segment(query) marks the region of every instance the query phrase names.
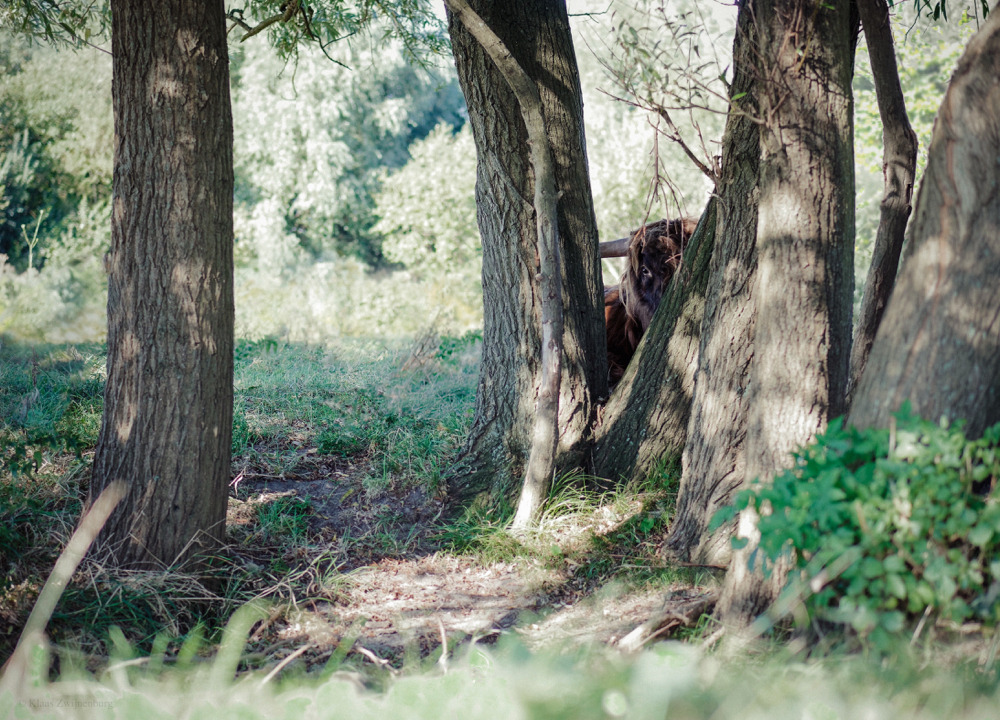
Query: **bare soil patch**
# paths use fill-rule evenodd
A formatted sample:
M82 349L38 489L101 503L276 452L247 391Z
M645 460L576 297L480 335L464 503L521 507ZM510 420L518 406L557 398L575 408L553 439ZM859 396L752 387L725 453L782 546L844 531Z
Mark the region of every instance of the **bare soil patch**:
M449 650L469 642L492 643L505 634L517 634L527 645L613 643L672 604L680 608L703 590L682 584L631 589L621 582L582 579L573 574L578 561L550 562L529 556L505 562L485 562L474 556L460 556L440 551L444 500L413 488L390 488L373 492L363 487L364 463L318 457L295 474L272 478L248 472L236 484L230 506L229 527L253 526L253 507L280 497L298 497L308 502L308 540L294 547L242 548L259 564L267 562L268 553L284 553L294 568L307 567L319 556L335 557L338 570L334 577L317 578L311 596L296 598L292 608L257 631L257 639L270 642L270 651L280 656L309 644L305 660L311 664L322 663L346 639L369 661L397 664L414 652L426 657L446 643Z

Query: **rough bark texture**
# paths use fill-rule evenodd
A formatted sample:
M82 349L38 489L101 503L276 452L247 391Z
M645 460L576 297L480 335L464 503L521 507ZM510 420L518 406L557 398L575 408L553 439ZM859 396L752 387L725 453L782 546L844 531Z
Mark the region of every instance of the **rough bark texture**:
M815 0L760 0L754 3L754 16L760 41L761 81L758 86L762 124L756 273L753 294L757 310L747 395L746 477L767 479L790 462L790 452L822 431L830 418L843 412L850 352L854 219L853 138L851 85L855 36L850 3L826 4ZM745 512L740 519L738 532L751 542L733 556L720 601L720 615L730 628L741 629L771 605L786 576L776 569L767 579L747 566L756 546L756 522Z
M102 426L94 463L91 499L116 479L127 484L127 494L102 533L100 541L117 565L166 567L223 541L232 430L233 300L232 217L233 177L229 71L222 0L209 2L114 0L112 6L113 96L116 135L108 303L108 369Z
M532 198L534 193L526 131L513 93L477 41L450 15L449 28L459 79L467 101L478 157L477 188L478 221L483 244L484 346L474 421L468 440L447 478L453 498L462 501L488 492L492 497L509 496L519 482L527 458L541 378L539 321L541 304L535 281L539 260ZM547 130L556 165L556 181L560 196L558 214L565 328L563 369L559 402L560 464L578 463L576 452L590 430L599 402L606 396L607 376L598 244L587 169L580 85L565 4L540 0L512 3L478 1L469 3L510 50L514 59L539 86Z
M1000 262L1000 12L995 9L979 32L973 37L954 74L937 118L902 267L856 395L849 422L860 427L887 426L892 413L907 399L917 414L930 419L965 419L968 434L978 436L984 428L1000 420Z
M623 482L645 478L663 459L679 454L684 446L693 386L708 269L715 240L717 202L712 199L686 249L682 266L677 272L613 395L604 410L594 449L594 472L599 476Z
M895 281L907 223L910 215L918 145L916 135L910 126L900 83L893 43L887 0L857 0L866 39L883 127L884 158L883 167L885 188L881 203L880 220L853 342L848 390L848 405L862 373Z
M531 525L548 495L554 471L559 432L558 417L563 328L563 317L558 236L557 197L554 165L547 135L541 100L537 86L512 57L509 50L464 0L445 0L447 8L477 40L490 57L514 93L526 128L534 181L534 206L539 253L539 268L537 287L541 304L541 357L542 371L529 456L517 510L512 525L513 529L524 529Z
M745 0L740 6L733 53L735 73L730 96L739 96L728 119L723 145L716 246L711 264L692 407L682 462L682 472L676 512L667 540L666 550L679 560L726 565L731 554L730 527L710 536L705 531L714 512L730 500L732 492L744 482L743 442L746 432L748 370L753 353L754 310L753 285L756 262L757 207L760 146L755 95L757 44L749 6Z

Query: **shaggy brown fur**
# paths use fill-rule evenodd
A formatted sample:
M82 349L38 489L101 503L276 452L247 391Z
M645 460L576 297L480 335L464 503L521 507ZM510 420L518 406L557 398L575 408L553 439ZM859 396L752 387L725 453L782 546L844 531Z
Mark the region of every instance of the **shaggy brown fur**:
M620 380L640 341L661 301L665 289L681 263L684 249L697 224L697 220L692 218L664 220L646 225L633 232L627 256L628 261L619 285L605 289L605 311L609 372L609 385L612 389Z

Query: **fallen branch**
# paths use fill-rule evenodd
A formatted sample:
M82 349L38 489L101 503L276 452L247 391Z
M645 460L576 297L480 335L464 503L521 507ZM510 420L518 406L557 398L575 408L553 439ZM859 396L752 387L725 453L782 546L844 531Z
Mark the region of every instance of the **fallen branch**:
M678 627L692 627L700 618L714 607L718 599L718 591L713 591L688 601L679 604L672 604L668 599L660 613L654 616L623 637L616 643L617 647L627 652L636 652L650 641L666 634Z

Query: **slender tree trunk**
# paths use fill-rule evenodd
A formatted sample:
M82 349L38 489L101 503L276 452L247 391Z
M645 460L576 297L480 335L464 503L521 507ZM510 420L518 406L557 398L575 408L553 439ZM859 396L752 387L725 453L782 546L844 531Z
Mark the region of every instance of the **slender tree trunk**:
M762 82L758 84L762 125L756 273L753 291L756 308L753 357L750 364L745 447L746 477L767 479L789 464L791 451L823 430L828 420L843 411L849 364L854 231L853 108L851 89L856 22L849 3L826 4L815 0L761 0L754 3L754 15L760 39ZM747 566L756 548L756 519L746 511L739 519L739 533L750 542L733 556L718 609L725 623L737 631L772 604L787 574L777 569L767 578Z
M127 495L104 528L100 541L116 565L163 568L220 545L223 537L231 452L233 317L232 201L233 197L232 128L223 2L112 0L113 100L116 134L108 309L108 368L103 421L94 463L91 499L117 479L127 484Z
M594 468L597 475L623 482L645 478L657 465L672 455L678 455L684 446L692 393L709 264L716 239L716 200L712 199L685 252L682 266L672 280L624 375L604 410L594 449Z
M899 78L893 43L888 5L885 0L858 0L858 6L865 34L883 127L884 158L883 169L885 186L871 266L867 278L852 349L848 393L848 405L862 373L895 281L907 223L911 210L911 199L916 170L917 138L909 122Z
M710 536L705 531L714 512L731 499L732 492L743 484L745 475L744 442L748 409L748 372L753 353L755 308L753 292L757 258L756 248L758 181L760 151L755 85L759 77L756 67L758 48L749 2L740 3L733 55L735 72L730 94L739 99L732 102L723 143L716 249L711 263L692 407L687 432L676 513L667 538L667 552L681 560L724 565L729 560L731 527Z
M916 203L916 211L901 270L857 391L848 422L860 427L887 426L891 415L908 399L915 413L929 419L965 419L967 432L973 437L1000 420L1000 264L1000 26L1000 11L994 9L961 58L939 111L929 150L928 163Z
M478 157L476 190L479 226L483 244L484 344L475 416L468 440L448 475L449 488L455 500L464 501L480 496L509 498L522 477L532 440L535 410L542 382L540 321L542 303L535 280L540 260L533 203L534 189L527 132L514 94L484 50L455 17L449 13L449 30L459 78L467 101ZM580 85L565 3L540 0L512 3L477 1L468 3L509 49L515 62L538 84L559 193L558 218L564 310L564 351L559 396L559 425L558 464L568 466L580 463L579 450L588 438L599 404L607 394L607 375L597 234L587 171Z

